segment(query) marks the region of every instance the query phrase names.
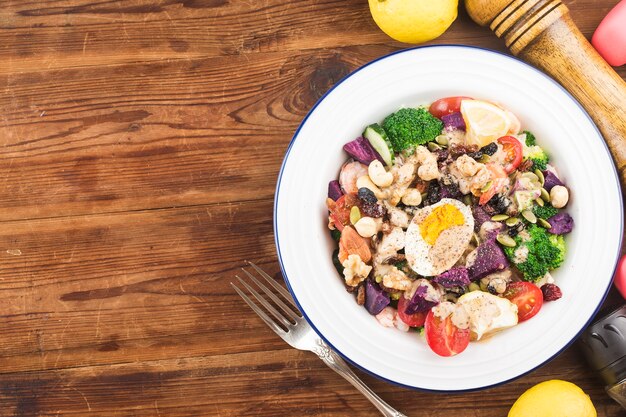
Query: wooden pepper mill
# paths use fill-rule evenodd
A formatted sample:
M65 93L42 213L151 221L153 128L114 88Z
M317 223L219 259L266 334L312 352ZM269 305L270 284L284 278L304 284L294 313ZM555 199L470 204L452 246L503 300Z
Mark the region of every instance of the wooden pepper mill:
M488 25L498 37L503 38L507 47L517 56L548 74L562 84L585 108L601 131L617 166L622 183L626 188L626 83L599 55L582 34L570 17L568 8L558 0L466 0L466 8L471 18L482 27Z

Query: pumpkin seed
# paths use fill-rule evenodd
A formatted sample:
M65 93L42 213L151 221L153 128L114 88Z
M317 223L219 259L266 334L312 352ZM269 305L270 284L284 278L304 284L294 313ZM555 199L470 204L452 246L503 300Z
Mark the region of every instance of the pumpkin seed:
M479 287L481 291L486 292L488 291L488 284L481 281Z
M514 239L512 238L507 234L498 234L496 238L497 241L504 246L511 247L515 247L516 243Z
M465 195L463 198L463 200L464 204L469 206L470 205L472 204L472 199L470 195Z
M382 281L382 276L376 276L375 279L376 283L381 283Z
M395 293L390 293L390 298L393 300L399 300L400 296L402 296L402 293L397 292Z
M505 223L507 226L512 227L516 225L520 222L519 218L515 217L513 217L506 220Z
M538 178L541 185L543 186L545 182L545 178L541 170L537 169L535 169L534 172L535 174Z
M485 154L484 154L479 158L478 162L485 164L489 162L491 158L489 155Z
M489 181L479 190L483 193L490 189L492 185L492 181L491 180Z
M479 284L473 282L469 284L468 288L469 292L477 291L481 289L480 288Z
M361 216L361 214L359 209L357 206L353 206L350 211L350 220L351 224L355 224L360 220Z
M506 220L510 217L509 216L505 214L498 214L491 217L491 220L495 222L498 222Z
M538 224L543 227L547 229L551 228L552 227L550 223L546 220L541 218L538 219Z
M544 188L541 188L541 198L546 202L550 202L550 195L548 191Z
M522 216L529 222L535 224L537 221L537 219L533 212L529 210L525 210L523 211L522 212Z
M545 203L543 199L539 198L535 199L535 202L541 207L543 207Z
M442 149L442 147L437 144L433 142L429 142L427 146L430 151L433 152L437 151Z
M448 146L449 142L448 137L445 135L440 135L436 137L435 140L437 143L438 144L442 146Z
M539 178L535 173L531 172L526 172L522 174L521 177L526 178L532 181L533 182L538 182L539 180Z

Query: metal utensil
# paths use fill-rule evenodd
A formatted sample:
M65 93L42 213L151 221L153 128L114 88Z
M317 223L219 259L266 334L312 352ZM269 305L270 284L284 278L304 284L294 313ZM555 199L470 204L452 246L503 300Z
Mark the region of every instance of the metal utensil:
M295 305L288 291L284 288L254 263L247 262L253 269L291 305L288 306L265 285L251 273L243 267L242 270L249 280L253 282L264 295L259 294L247 281L236 274L236 277L244 288L251 294L252 298L242 291L238 286L231 282L231 285L240 296L267 325L286 342L296 349L314 352L328 366L357 388L385 417L407 417L386 403L358 378L341 357L327 346L325 342L318 336L301 314ZM274 318L270 317L259 305L263 306ZM274 307L268 299L276 305Z

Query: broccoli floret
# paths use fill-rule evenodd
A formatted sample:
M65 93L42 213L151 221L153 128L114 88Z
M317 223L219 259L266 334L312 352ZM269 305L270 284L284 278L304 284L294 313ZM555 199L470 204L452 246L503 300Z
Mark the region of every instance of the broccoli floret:
M516 247L504 247L504 251L507 257L517 268L523 275L523 280L528 281L535 282L545 275L548 271L559 267L564 260L565 252L564 240L552 237L544 228L531 224L527 229L530 238L524 241L520 235L515 237ZM517 263L515 253L521 247L525 247L527 251L526 259L522 262Z
M394 151L398 152L406 150L414 146L421 145L434 140L436 136L441 134L443 127L443 123L423 108L403 108L385 118L382 125L384 130L392 144Z
M523 156L525 160L530 160L533 164L532 169L538 169L542 171L546 169L546 166L549 161L549 157L541 147L536 145L525 147L523 151Z
M528 131L524 131L522 132L526 135L526 139L525 142L528 147L536 145L536 139L534 135L530 132Z
M544 219L548 219L552 217L558 213L558 210L548 203L547 203L543 206L535 205L532 210L536 217Z
M565 240L563 235L554 235L550 234L549 239L553 246L559 250L558 255L554 259L550 266L551 270L558 268L563 262L565 258L566 251Z

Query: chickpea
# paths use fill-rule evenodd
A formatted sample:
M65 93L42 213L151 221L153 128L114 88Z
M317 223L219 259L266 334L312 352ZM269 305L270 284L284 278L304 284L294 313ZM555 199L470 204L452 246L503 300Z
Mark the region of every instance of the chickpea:
M560 185L556 185L551 189L550 194L550 202L554 208L562 208L566 206L568 202L569 198L569 193L566 187Z
M378 229L378 225L376 221L371 217L366 216L358 220L354 225L356 230L359 235L365 238L371 237L377 233Z

